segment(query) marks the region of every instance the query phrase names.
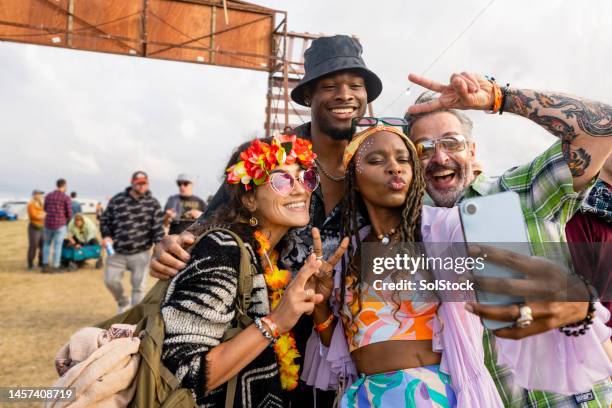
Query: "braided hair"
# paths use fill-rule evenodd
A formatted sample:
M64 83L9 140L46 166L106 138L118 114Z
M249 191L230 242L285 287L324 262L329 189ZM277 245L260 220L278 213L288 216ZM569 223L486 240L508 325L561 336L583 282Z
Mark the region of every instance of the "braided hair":
M359 215L367 217L367 213L363 199L357 188L356 165L355 155L347 165L345 181L345 192L342 205L343 211L341 230L342 235L351 237L348 250L348 260L342 262L341 296L342 302L346 297L347 289L351 295L348 303L349 315L341 308L340 315L347 330L349 341L353 339L358 330L357 326L354 321L355 317L362 309L361 296L361 276L360 269L354 259L361 259L361 243L359 237L359 228L358 219ZM421 209L426 186L423 170L414 145L403 139L408 150L413 174L411 183L401 211L401 218L397 233L401 242L421 242ZM397 303L395 313L400 309Z

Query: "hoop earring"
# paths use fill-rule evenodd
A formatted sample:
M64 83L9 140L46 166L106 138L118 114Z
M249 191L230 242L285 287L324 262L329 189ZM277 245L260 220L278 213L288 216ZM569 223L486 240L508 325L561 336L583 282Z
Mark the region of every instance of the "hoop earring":
M251 216L249 219L249 225L252 227L254 227L258 225L258 220L255 216Z

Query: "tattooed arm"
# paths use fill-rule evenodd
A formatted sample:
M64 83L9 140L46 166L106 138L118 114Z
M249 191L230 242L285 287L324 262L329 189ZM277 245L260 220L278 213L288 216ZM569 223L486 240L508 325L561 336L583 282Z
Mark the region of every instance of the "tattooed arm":
M510 89L507 96L504 110L530 119L544 128L563 141L563 148L564 156L573 176L575 190L580 191L597 175L606 159L612 150L612 106L604 104L557 93L517 89Z

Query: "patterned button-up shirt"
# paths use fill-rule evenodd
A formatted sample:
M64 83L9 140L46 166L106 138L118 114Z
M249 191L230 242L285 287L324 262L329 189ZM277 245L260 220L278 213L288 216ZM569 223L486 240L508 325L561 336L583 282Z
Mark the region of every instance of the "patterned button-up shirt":
M560 139L543 153L528 164L510 169L500 177L491 178L482 174L468 187L459 201L465 198L488 195L510 190L515 192L519 195L530 241L535 254L543 255L553 246L544 246L545 242L566 242L565 233L565 226L568 221L580 207L588 193L592 184L580 192L574 192L572 175L563 156ZM583 408L610 407L612 403L612 384L609 379L595 385L591 394L584 394L577 396L565 396L546 392L525 390L515 385L510 370L496 365L496 354L494 344L494 337L489 331L485 330L484 342L485 362L495 382L505 407L551 407L560 408L578 407ZM578 403L580 397L590 401Z

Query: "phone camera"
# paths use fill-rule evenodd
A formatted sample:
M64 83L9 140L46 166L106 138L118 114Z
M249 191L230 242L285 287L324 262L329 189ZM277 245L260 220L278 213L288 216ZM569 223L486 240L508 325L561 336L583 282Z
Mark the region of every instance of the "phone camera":
M477 207L475 204L471 203L470 203L466 205L465 210L468 214L472 215L476 213L477 211Z

